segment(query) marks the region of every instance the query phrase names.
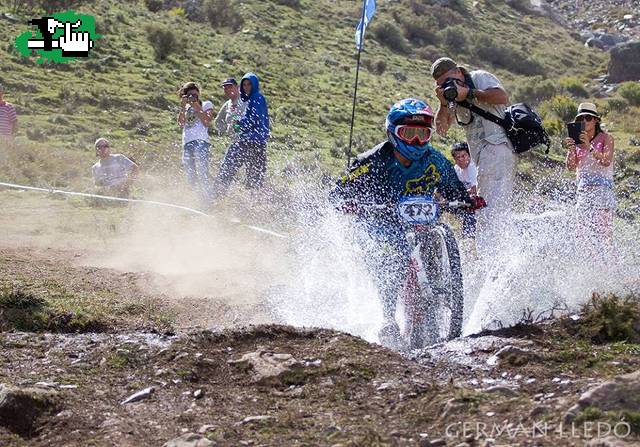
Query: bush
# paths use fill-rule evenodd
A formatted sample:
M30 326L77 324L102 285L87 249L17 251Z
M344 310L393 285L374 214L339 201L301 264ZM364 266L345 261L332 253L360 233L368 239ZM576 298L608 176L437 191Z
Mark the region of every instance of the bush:
M301 1L299 0L275 0L275 3L297 9L301 7Z
M416 52L417 57L421 59L430 63L434 62L438 57L442 56L442 51L438 48L434 46L428 45L428 46L417 49Z
M607 104L607 108L610 110L618 112L623 112L628 109L629 105L629 104L626 99L620 98L612 98L608 100Z
M144 0L145 4L148 10L152 12L156 12L160 11L163 7L163 0Z
M176 50L177 40L172 30L166 26L162 25L155 24L146 26L147 37L155 53L156 59L161 61L166 59L168 55Z
M402 23L402 27L404 32L404 36L412 43L421 46L437 43L440 39L434 30L437 30L436 25L431 21L423 17L418 18L414 17L409 20Z
M518 85L514 90L513 96L516 101L534 103L534 104L553 97L557 92L556 83L549 80L546 80L540 76L536 76L526 80L525 85Z
M571 98L563 95L557 95L552 98L544 102L540 107L541 113L546 114L547 111L551 111L558 117L565 122L569 122L573 120L577 112L577 106Z
M581 317L579 321L578 334L596 343L604 343L625 341L631 343L640 343L640 302L637 297L630 296L623 298L614 295L602 296L598 294L594 294L590 302L584 308L581 313Z
M372 28L372 33L376 39L383 45L396 52L403 53L408 53L408 46L398 26L391 22L385 21L380 21Z
M463 52L466 48L468 43L466 35L464 33L464 28L457 26L452 26L454 27L449 27L444 30L444 42L448 49L457 53Z
M578 78L574 77L566 77L560 79L559 83L563 90L567 93L579 98L584 98L590 95L589 93L582 83Z
M618 89L618 93L632 105L636 106L640 106L640 82L623 82Z
M227 28L233 31L239 31L244 24L244 19L237 11L237 5L230 0L206 0L203 6L203 11L213 28L217 29L222 28Z
M490 37L485 35L479 37L476 42L475 49L475 53L482 61L490 63L498 67L504 68L515 73L526 75L535 75L544 73L544 69L538 61L529 57L522 51L508 44L500 45Z

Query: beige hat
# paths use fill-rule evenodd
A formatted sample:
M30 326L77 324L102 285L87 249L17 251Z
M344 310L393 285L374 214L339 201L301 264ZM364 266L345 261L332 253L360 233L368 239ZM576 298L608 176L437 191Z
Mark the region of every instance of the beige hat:
M437 80L440 77L447 72L458 67L455 61L450 58L446 57L441 57L435 61L432 65L431 70L432 77Z
M587 102L579 104L576 116L576 118L580 116L586 115L590 115L600 119L600 115L598 114L596 105L592 103L585 103Z

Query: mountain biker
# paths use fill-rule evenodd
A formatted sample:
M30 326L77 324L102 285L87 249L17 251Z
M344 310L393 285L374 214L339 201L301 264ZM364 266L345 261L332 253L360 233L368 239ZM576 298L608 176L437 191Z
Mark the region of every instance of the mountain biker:
M465 201L474 209L481 200L470 197L465 187L458 178L452 164L443 154L432 147L429 142L432 132L434 113L427 103L419 99L409 98L400 101L392 106L386 118L387 141L379 144L356 158L349 171L336 185L330 193L330 200L339 206L342 211L355 213L374 242L375 249L365 258L375 276L383 306L384 324L380 332L382 344L397 345L400 335L395 316L396 301L402 285L409 259L408 247L402 225L396 212L390 207L387 211L376 212L358 204L395 204L402 196L438 195L448 201Z

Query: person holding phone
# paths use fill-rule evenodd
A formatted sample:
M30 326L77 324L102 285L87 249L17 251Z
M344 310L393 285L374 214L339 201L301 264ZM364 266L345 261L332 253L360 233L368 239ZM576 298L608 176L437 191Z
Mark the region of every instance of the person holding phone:
M180 107L177 119L178 123L182 129L182 138L183 150L182 161L189 183L198 194L203 204L208 205L211 193L209 174L210 146L208 132L213 116L213 104L209 101L202 102L199 97L200 90L196 82L187 82L179 89Z
M577 224L578 236L589 243L591 247L595 249L598 254L606 254L602 251L612 249L613 235L613 217L616 204L614 189L614 138L601 129L601 118L597 111L596 105L592 103L581 103L578 108L574 123L583 123L584 127L579 136L580 144L575 143L574 138L567 137L564 142L567 148L566 165L569 170L576 171L577 191L576 198Z

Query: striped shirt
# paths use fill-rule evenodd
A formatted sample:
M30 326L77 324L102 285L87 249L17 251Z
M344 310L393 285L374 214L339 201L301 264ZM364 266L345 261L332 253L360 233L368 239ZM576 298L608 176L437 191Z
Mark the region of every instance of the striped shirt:
M4 104L0 104L0 135L5 136L13 136L13 126L17 120L17 116L15 108L13 105L5 102Z

